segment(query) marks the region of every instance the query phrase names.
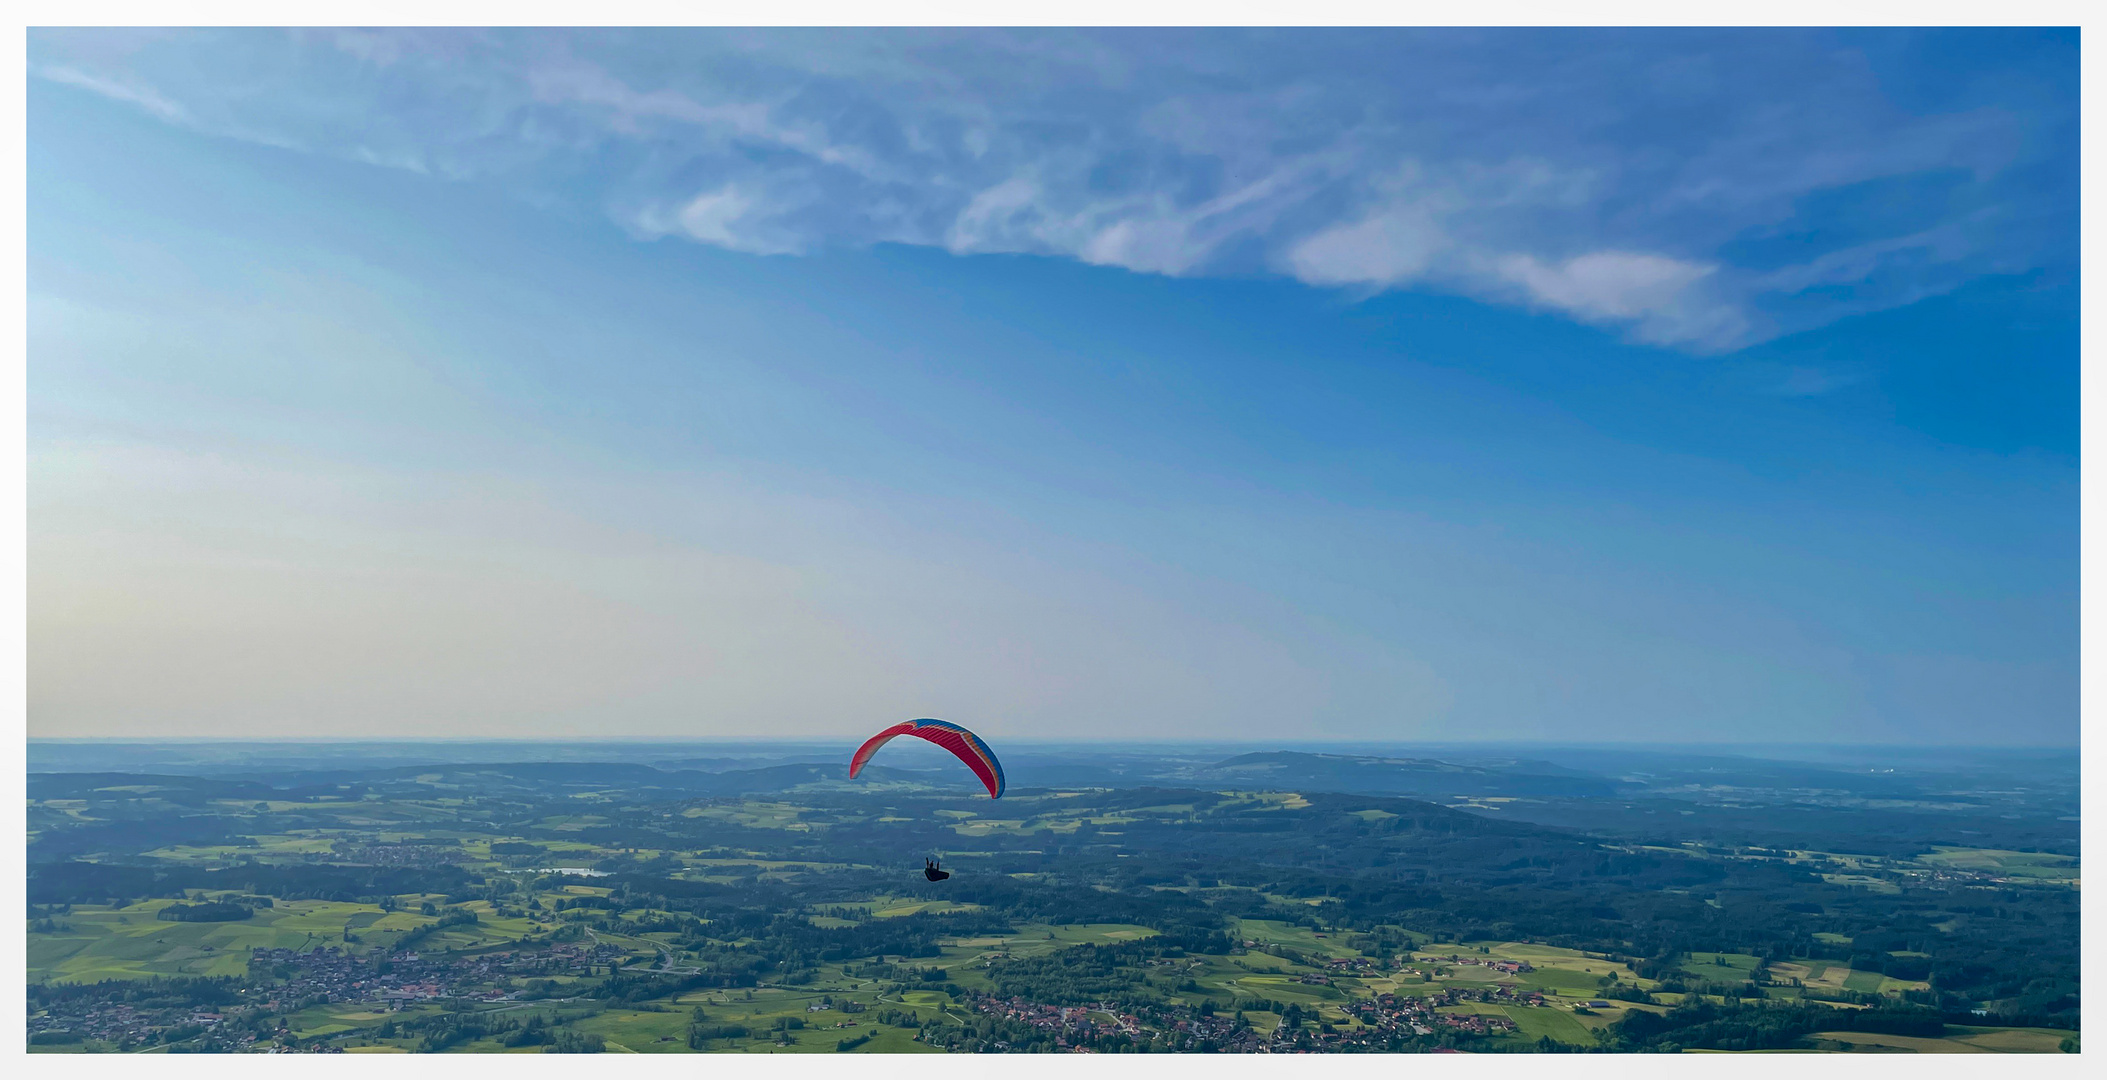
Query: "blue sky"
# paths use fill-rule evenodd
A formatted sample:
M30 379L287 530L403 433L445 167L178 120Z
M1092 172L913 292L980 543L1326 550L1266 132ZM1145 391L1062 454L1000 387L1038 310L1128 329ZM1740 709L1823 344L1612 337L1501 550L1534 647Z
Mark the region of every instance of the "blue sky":
M849 734L901 715L941 715L1002 736L2074 743L2077 729L2076 35L2056 33L419 33L37 32L30 36L30 720L33 735Z

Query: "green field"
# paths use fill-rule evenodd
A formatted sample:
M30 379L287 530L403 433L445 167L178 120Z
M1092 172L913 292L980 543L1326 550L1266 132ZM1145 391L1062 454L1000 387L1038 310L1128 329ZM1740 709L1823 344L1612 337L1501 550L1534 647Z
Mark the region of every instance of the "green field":
M1922 1038L1841 1031L1819 1033L1813 1038L1845 1048L1917 1053L2059 1053L2061 1041L2071 1032L2042 1028L2007 1028L1955 1027L1944 1038Z
M289 901L258 910L243 921L202 923L159 920L155 914L175 900L147 900L122 908L80 906L65 918L71 929L31 935L27 971L30 981L79 982L181 975L244 975L250 949L275 948L301 950L344 946L347 928L364 947L389 945L436 918L409 911L385 911L376 905L313 900ZM544 929L522 917L500 918L486 901L471 901L461 906L478 914L479 924L451 928L425 936L418 948L468 950L507 944ZM643 954L654 951L647 942L607 935Z
M239 827L173 833L157 827L162 811L110 799L51 799L41 825L59 831L117 808L146 824L135 849L89 855L84 862L136 859L170 868L154 886L76 886L32 913L27 962L39 1052L225 1048L260 1039L328 1040L356 1052L540 1053L541 1030L602 1040L610 1052L832 1053L847 1038L863 1053L996 1049L993 1039L1053 1050L1051 1033L968 1011L980 990L1051 1002L1126 1001L1165 1045L1177 1045L1170 1017L1201 1006L1270 1031L1290 1004L1360 1047L1381 1046L1345 1008L1376 994L1464 998L1443 1008L1511 1019L1512 1035L1404 1037L1402 1046L1526 1051L1541 1042L1673 1048L1660 1032L1605 1030L1635 1011L1667 1013L1702 990L1715 1005L1760 970L1752 953L1683 953L1660 975L1690 992L1666 993L1621 961L1554 946L1477 938L1496 922L1433 915L1416 930L1390 923L1401 916L1334 877L1272 870L1231 883L1213 870L1169 874L1130 842L1235 813L1266 827L1316 821L1334 838L1368 836L1366 857L1389 858L1386 836L1418 821L1411 807L1278 792L1250 795L1026 793L998 806L979 800L925 806L713 797L628 804L619 791L552 789L524 814L505 785L478 803L452 773L387 781L432 787L409 798L319 796L305 801L244 801L228 811ZM1806 869L1853 879L1854 894L1802 881L1816 902L1787 922L1794 934L1854 928L1871 942L1867 913L1901 907L1866 890L1970 881L1984 873L2076 882L2074 858L1950 846L1923 858L1824 858ZM926 888L915 864L869 867L871 843L840 838L881 819L980 837L984 848L947 854L962 882ZM438 981L387 996L406 1005L301 1006L341 992L343 969L318 958L250 972L251 949L308 951L337 945L365 954L415 950L422 958L368 967L391 982ZM2054 1052L2064 1032L1973 1027L1918 1044L1837 1030L1826 1048L1894 1052ZM1780 1004L1920 987L1829 959L1774 964ZM364 897L372 904L282 899L238 922L192 923L156 919L170 903L216 900L266 904L229 886L276 895ZM75 988L59 994L45 986L189 975L247 977L240 1000L213 986ZM2071 888L1996 886L2002 906L2053 914L2076 901ZM1983 937L1992 915L1978 905L1940 913L1940 934ZM131 1020L78 1003L157 1000L146 1043ZM1948 942L1927 932L1898 939L1934 955L1890 954L1912 965L1943 962ZM1101 868L1053 862L1055 844L1102 846ZM914 1026L877 1025L883 1010L902 1010L944 1029L924 1044ZM1659 1003L1574 1007L1623 988L1659 993ZM1686 941L1761 950L1772 941L1738 931ZM697 1006L710 1029L747 1029L688 1046ZM1556 937L1629 954L1631 942L1574 933ZM206 1033L188 1009L223 1005L226 1022ZM1593 865L1545 840L1561 873ZM1267 830L1238 830L1219 850L1239 851ZM1744 856L1704 849L1708 874ZM1124 1035L1088 1034L1097 1049L1121 1049ZM587 868L593 879L547 877L556 867ZM111 908L103 896L170 896ZM483 958L526 942L528 958ZM1705 1045L1734 1045L1729 1036L1698 1032ZM253 860L272 875L224 870ZM58 1042L92 1032L110 1045ZM1529 972L1499 971L1497 961L1526 961ZM1194 946L1220 932L1236 944Z
M1845 989L1862 992L1879 992L1886 979L1882 974L1875 972L1852 970L1842 982Z
M853 1052L936 1053L941 1050L915 1041L915 1029L884 1026L875 1021L876 1008L854 1014L832 1009L816 1013L807 1008L828 995L837 1004L850 1001L911 1012L929 1019L941 1015L943 995L910 993L901 998L881 999L874 993L763 988L750 992L723 992L694 994L654 1008L579 1009L563 1006L494 1006L478 1011L521 1019L538 1012L546 1019L563 1019L566 1030L600 1035L612 1053L691 1053L687 1038L695 1007L702 1007L710 1024L748 1027L751 1036L713 1040L707 1049L723 1052L766 1053L834 1053L842 1040L869 1034L875 1036ZM438 1012L428 1006L392 1014L360 1006L333 1006L307 1009L288 1018L294 1034L303 1040L355 1032L345 1040L348 1052L407 1052L417 1047L414 1039L379 1037L381 1025L392 1016L397 1021ZM459 1043L451 1050L468 1053L541 1053L540 1046L506 1047L496 1038ZM803 1024L801 1029L777 1030L776 1023L787 1018Z
M1924 982L1892 979L1879 972L1856 970L1837 962L1821 960L1801 960L1774 964L1770 969L1772 976L1783 983L1797 978L1808 989L1822 991L1848 990L1856 992L1898 994L1906 990L1921 990L1928 986Z
M1761 958L1750 954L1698 952L1687 955L1681 963L1681 969L1692 978L1706 981L1725 982L1745 981L1751 978Z
M1502 1011L1516 1022L1517 1028L1516 1038L1532 1043L1541 1038L1549 1038L1556 1042L1580 1046L1594 1046L1597 1041L1592 1031L1570 1012L1548 1007L1504 1006Z
M1316 930L1288 922L1258 919L1238 919L1236 932L1240 939L1261 941L1271 945L1281 946L1303 954L1333 958L1349 958L1361 955L1361 951L1349 944L1349 933Z
M2005 877L2053 880L2076 880L2080 874L2079 860L2074 857L2030 852L1939 846L1933 854L1919 856L1917 861L1928 865L1978 871Z
M28 968L31 981L87 982L166 975L240 975L247 971L247 954L251 948L307 949L329 945L342 946L346 923L361 922L358 934L372 933L383 939L436 920L428 917L401 913L386 915L375 906L321 901L294 901L258 911L250 921L217 923L159 921L155 913L175 901L150 899L121 909L80 907L67 917L70 931L35 934L30 941Z
M944 994L910 989L883 998L873 984L848 977L839 964L821 968L812 986L699 991L668 1001L628 1007L532 1002L478 1005L472 1009L521 1019L538 1013L573 1032L601 1035L609 1052L690 1052L687 1036L695 1006L703 1007L709 1024L744 1026L748 1037L714 1039L704 1050L749 1053L833 1053L844 1039L872 1036L856 1052L940 1052L916 1040L916 1029L878 1025L876 1012L887 1007L957 1024L968 1016ZM69 914L70 932L31 935L32 977L73 982L167 974L241 974L251 947L304 948L341 944L347 926L366 943L393 938L434 921L430 916L360 904L290 901L235 923L167 923L152 916L170 901L157 899L118 909L78 907ZM1510 941L1425 946L1412 962L1423 970L1445 972L1433 981L1372 970L1353 977L1331 972L1332 985L1306 984L1298 976L1317 970L1264 952L1186 958L1177 971L1195 985L1171 999L1188 1004L1211 999L1219 1009L1295 1004L1331 1022L1352 1023L1341 1007L1357 996L1378 992L1429 993L1451 985L1481 986L1504 981L1569 1001L1598 994L1607 974L1631 985L1651 986L1620 964L1566 949ZM1011 935L944 939L940 956L916 962L945 969L960 990L991 989L986 967L992 957L1024 958L1082 945L1128 943L1157 933L1139 925L1019 923ZM1954 1053L2054 1052L2066 1033L2047 1029L1968 1028L1941 1039L1914 1039L1838 1031L1818 1036L1827 1048L1883 1052ZM417 1048L416 1039L379 1037L382 1023L436 1014L437 1006L418 1006L392 1013L375 1005L312 1007L288 1017L287 1026L300 1039L332 1037L356 1053L402 1052ZM1563 1008L1468 1002L1450 1009L1511 1018L1517 1031L1500 1041L1520 1048L1543 1039L1578 1047L1595 1046L1597 1032L1633 1008L1666 1009L1618 1003L1585 1016ZM1320 930L1280 920L1245 919L1235 925L1243 937L1283 947L1313 959L1358 956L1359 934ZM502 917L485 901L468 902L484 922L428 936L419 948L492 948L547 928L521 917ZM1893 989L1893 980L1828 962L1778 964L1778 974L1799 976L1812 985L1869 990ZM1685 958L1684 973L1719 980L1748 977L1758 960L1752 955L1700 953ZM879 918L962 908L952 904L883 896L846 906ZM641 957L655 957L661 941L617 931L603 922L595 938ZM488 1038L451 1047L457 1053L536 1053L538 1046L508 1047ZM1482 966L1483 960L1524 959L1535 969L1515 976ZM858 1001L866 1012L810 1009L829 994L836 1005ZM551 897L607 894L597 886L568 886ZM1273 1013L1252 1012L1261 1029L1277 1021ZM79 1051L76 1044L38 1047L41 1052ZM1477 965L1449 964L1450 954L1481 960Z

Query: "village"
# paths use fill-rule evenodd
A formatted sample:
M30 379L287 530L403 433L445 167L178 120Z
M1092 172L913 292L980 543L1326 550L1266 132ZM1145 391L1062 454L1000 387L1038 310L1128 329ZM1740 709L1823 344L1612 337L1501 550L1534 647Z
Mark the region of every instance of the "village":
M542 950L515 950L469 955L405 951L363 956L334 946L305 950L260 948L249 951L251 976L270 972L283 981L255 984L230 991L236 1000L216 1007L111 1000L89 989L54 1000L28 1022L29 1037L69 1035L120 1044L181 1041L227 1051L252 1048L260 1036L245 1023L258 1016L295 1011L315 1005L370 1004L392 1011L421 1003L451 1000L491 1002L553 994L556 982L509 991L494 988L492 980L580 975L621 962L627 955L615 947L587 941L556 943ZM330 1052L330 1047L317 1042L313 1052ZM290 1052L286 1046L271 1044L271 1052ZM289 1036L283 1028L262 1036Z
M1320 1020L1318 1011L1291 1006L1269 1033L1262 1033L1241 1011L1228 1015L1174 1006L1148 1005L1123 1006L1108 1001L1067 1007L988 995L971 996L967 1003L976 1013L1050 1033L1058 1050L1089 1053L1104 1035L1118 1034L1132 1041L1165 1044L1165 1049L1239 1053L1374 1051L1389 1049L1398 1039L1423 1040L1444 1035L1490 1036L1514 1032L1516 1024L1509 1016L1452 1010L1468 1003L1526 1006L1544 1006L1543 995L1502 985L1469 988L1446 988L1429 995L1383 993L1348 1004L1343 1011L1358 1024L1343 1027ZM988 1049L1013 1049L1008 1043L993 1043ZM1312 974L1298 981L1326 979Z
M378 1003L393 1007L451 997L503 1000L522 996L518 990L510 992L489 988L493 979L587 974L597 965L617 964L627 955L613 946L589 942L562 942L540 950L511 950L460 956L444 953L422 954L411 950L366 957L331 946L302 952L285 949L256 949L250 953L250 971L278 970L286 981L269 988L270 999L262 1004L271 1009L298 1007L309 1004Z

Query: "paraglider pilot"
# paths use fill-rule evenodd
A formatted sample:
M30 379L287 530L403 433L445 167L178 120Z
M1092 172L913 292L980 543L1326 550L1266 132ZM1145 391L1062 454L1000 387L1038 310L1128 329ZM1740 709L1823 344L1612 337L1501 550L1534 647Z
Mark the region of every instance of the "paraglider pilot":
M928 881L934 882L948 879L949 873L940 869L937 861L932 858L925 858L925 876Z

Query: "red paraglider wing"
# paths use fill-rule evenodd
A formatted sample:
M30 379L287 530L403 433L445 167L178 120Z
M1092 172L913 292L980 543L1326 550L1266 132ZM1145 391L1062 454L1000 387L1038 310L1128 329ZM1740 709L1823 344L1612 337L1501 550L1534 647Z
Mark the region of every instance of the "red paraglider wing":
M934 719L918 719L904 722L885 729L864 743L852 757L849 776L855 778L879 748L898 736L909 735L923 739L950 751L968 766L986 787L991 798L1000 798L1006 786L1006 778L999 762L984 742L971 732L957 725Z

